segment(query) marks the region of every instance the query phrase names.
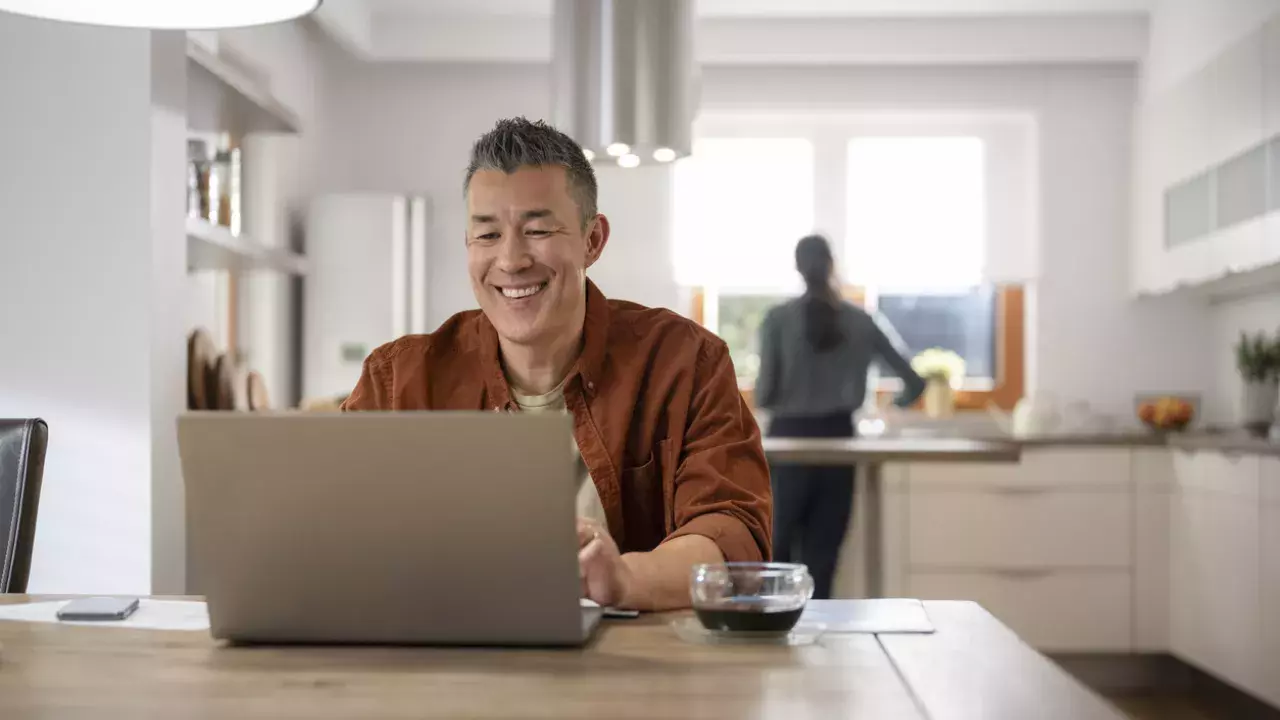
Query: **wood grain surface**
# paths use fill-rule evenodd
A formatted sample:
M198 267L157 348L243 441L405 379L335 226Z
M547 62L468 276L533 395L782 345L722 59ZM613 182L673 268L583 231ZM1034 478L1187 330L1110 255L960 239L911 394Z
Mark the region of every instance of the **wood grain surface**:
M0 621L0 718L271 718L908 718L1115 718L1103 701L1050 664L975 604L926 602L939 632L925 636L826 635L817 645L800 647L691 645L679 639L668 625L678 614L607 621L590 646L580 650L523 650L357 647L227 647L198 632L164 632ZM0 596L0 603L27 601L24 596Z

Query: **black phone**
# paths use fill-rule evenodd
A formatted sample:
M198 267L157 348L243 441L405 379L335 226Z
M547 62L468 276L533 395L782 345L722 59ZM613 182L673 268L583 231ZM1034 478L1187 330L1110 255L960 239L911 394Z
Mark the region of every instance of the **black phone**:
M117 621L127 619L139 608L139 598L91 597L73 600L62 606L57 612L57 619L65 621Z

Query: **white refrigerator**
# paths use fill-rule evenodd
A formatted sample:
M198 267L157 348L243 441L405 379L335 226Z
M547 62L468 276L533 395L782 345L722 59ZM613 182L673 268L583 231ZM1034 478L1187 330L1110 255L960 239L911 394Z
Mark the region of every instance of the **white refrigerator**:
M308 207L305 226L306 253L311 260L311 269L305 279L303 295L302 388L304 401L347 395L355 385L367 354L380 345L406 334L426 332L429 204L425 197L378 194L338 194L318 197Z

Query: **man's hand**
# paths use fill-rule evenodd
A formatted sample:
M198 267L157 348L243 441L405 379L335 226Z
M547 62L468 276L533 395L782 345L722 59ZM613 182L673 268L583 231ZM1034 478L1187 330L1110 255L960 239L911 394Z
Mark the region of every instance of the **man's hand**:
M619 549L606 528L590 519L577 518L577 532L580 549L579 554L580 575L582 582L582 595L604 607L620 607L624 605L634 583L630 569L622 559Z

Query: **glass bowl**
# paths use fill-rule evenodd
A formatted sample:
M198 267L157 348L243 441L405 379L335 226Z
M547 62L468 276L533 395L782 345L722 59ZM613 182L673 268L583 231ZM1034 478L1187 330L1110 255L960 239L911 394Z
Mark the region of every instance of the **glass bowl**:
M707 630L723 632L787 633L795 626L814 590L813 579L804 564L748 562L739 563L701 564L693 568L691 580L691 595L693 608L698 619Z

